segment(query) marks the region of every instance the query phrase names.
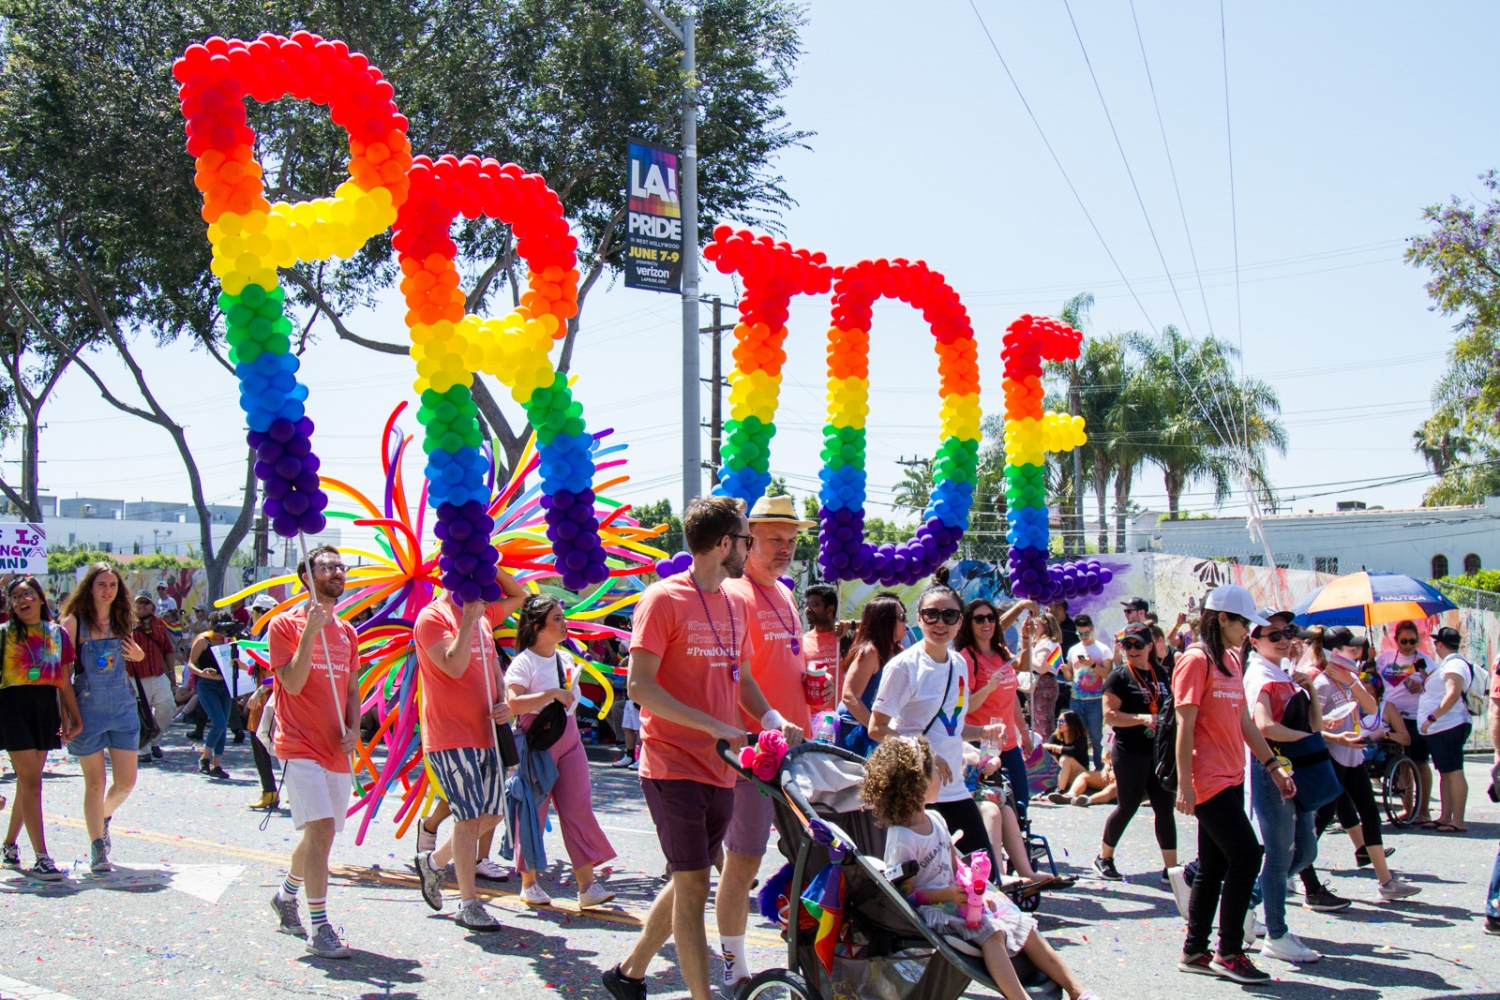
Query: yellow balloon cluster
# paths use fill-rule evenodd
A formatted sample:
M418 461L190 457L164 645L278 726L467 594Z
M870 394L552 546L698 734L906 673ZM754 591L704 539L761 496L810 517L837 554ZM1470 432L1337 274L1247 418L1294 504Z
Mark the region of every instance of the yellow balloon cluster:
M351 258L370 238L393 225L397 215L390 191L382 186L366 192L351 180L338 187L335 196L296 204L276 203L267 211L255 208L243 214L225 211L207 229L213 252L211 268L228 294L238 295L248 283L269 289L277 287L277 267L289 267L298 261L324 260L334 256Z
M729 399L732 419L741 422L754 417L764 424L773 421L777 408L782 377L779 369L774 375L762 368L747 371L737 368L727 378L731 386Z
M827 423L840 428L864 428L869 409L868 401L870 382L868 377L851 377L843 379L832 378L827 381Z
M432 324L416 324L411 327L411 355L416 362L418 376L414 387L419 394L430 388L442 394L454 385L472 385L474 370L490 373L511 389L513 398L524 405L538 387L552 386L555 372L548 356L560 321L550 313L537 318L524 318L517 310L502 317L482 319L470 313L457 323L442 319Z
M941 435L944 439L954 437L966 440L975 440L980 438L980 424L982 416L977 392L976 394L952 395L945 396L940 409Z
M1066 452L1087 442L1083 417L1047 412L1040 421L1029 417L1021 420L1007 421L1005 432L1005 452L1007 465L1044 465L1044 455L1049 452Z

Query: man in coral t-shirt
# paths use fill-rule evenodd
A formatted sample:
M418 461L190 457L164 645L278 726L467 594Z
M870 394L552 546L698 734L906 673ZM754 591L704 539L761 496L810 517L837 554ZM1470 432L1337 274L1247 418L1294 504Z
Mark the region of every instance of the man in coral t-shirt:
M270 664L275 682L275 756L284 762L283 783L290 799L294 828L302 831L302 839L293 851L289 873L272 901L282 932L308 938L307 951L320 957L346 959L352 955L327 920L326 905L329 857L335 836L344 826L352 780L349 758L358 736L360 710L357 633L335 615L335 603L344 591L346 570L336 547L321 546L310 551L299 568L299 578L315 600L276 616L268 628ZM310 938L298 915L297 892L305 881L312 928Z
M461 906L455 922L469 930L495 933L501 926L476 895L475 881L478 841L502 820L504 805L502 768L495 725L508 724L512 716L505 694L503 670L492 634L525 600L525 590L502 569L497 574L503 599L489 605L476 601L458 605L449 592L424 607L413 624L422 698L420 720L423 757L443 792L455 822L449 838L435 850L417 854L416 863L424 900L435 910L442 910L441 878L444 867L452 861L460 888Z
M717 496L692 500L683 519L684 539L693 558L692 569L652 584L634 610L628 695L642 710L640 783L671 873L671 883L653 902L640 935L626 960L603 974L604 985L617 1000L643 1000L645 993L644 977L650 962L673 937L679 966L694 1000L709 1000L711 994L704 908L710 891L710 867L721 857L721 844L734 812L737 772L717 755L716 743L723 740L736 750L743 745L746 718L780 728L790 743L799 742L803 733L773 710L755 679L753 661L758 647L748 602L722 584L741 575L752 538L740 499Z

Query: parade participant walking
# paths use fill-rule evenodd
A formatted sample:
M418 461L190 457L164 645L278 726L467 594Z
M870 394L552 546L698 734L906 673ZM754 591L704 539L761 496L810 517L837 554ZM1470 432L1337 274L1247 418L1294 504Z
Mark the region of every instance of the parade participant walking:
M1187 935L1178 968L1184 972L1221 976L1242 983L1262 983L1270 978L1245 956L1245 918L1261 863L1262 849L1244 809L1245 748L1267 769L1285 800L1296 794L1284 760L1277 760L1247 712L1238 650L1251 625L1269 624L1258 613L1249 591L1234 585L1224 585L1208 593L1200 625L1200 639L1179 657L1172 683L1177 727L1176 753L1177 811L1198 818L1198 871L1191 888ZM1209 956L1209 940L1216 910L1219 915L1218 953Z
M1465 745L1472 726L1464 694L1473 681L1473 666L1459 653L1460 633L1452 627L1442 627L1432 633L1434 648L1440 658L1437 668L1426 680L1418 704L1418 731L1425 738L1432 757L1432 765L1439 775L1441 797L1439 818L1430 828L1439 833L1467 833L1465 815L1468 787L1463 770Z
M418 612L414 632L422 694L420 721L424 758L441 787L455 822L448 837L436 850L417 854L416 864L424 900L434 911L443 909L441 885L443 868L452 861L460 890L461 906L455 921L466 930L497 932L501 925L477 897L475 878L479 840L502 820L505 806L501 763L495 726L509 723L513 716L505 695L503 672L492 634L524 602L526 594L512 576L501 569L497 574L503 597L498 603L467 602L460 606L448 591Z
M838 606L838 591L830 584L813 584L805 590L805 615L808 627L802 638L802 653L809 678L826 677L830 682L828 699L813 708L819 711L833 710L841 703L842 689L842 675L840 670L842 637L837 622Z
M968 667L969 690L974 694L969 700L967 722L981 726L1002 723L1006 729L998 750L1001 764L1008 779L1018 814L1024 814L1029 804L1030 794L1025 762L1033 747L1032 735L1020 707L1017 695L1019 673L1029 672L1031 652L1026 647L1019 658L1012 654L1003 639L1005 629L1024 611L1035 611L1037 606L1031 601L1016 601L1002 617L988 600L976 599L966 606L963 620L953 646L964 658Z
M39 881L58 881L65 876L53 863L46 844L42 805L42 773L48 751L59 749L64 740L71 741L84 729L69 674L75 659L73 643L68 633L53 621L43 589L33 576L14 577L4 588L9 619L0 629L0 746L7 752L16 780L10 836L0 849L5 869L21 869L19 848L14 840L17 819L24 824L36 861L26 874Z
M167 732L176 709L173 681L176 659L176 649L170 630L156 612L155 602L146 591L136 594L134 605L136 624L133 637L136 643L145 653L145 658L138 662L127 662L127 669L131 677L140 681L141 689L152 712L159 734L150 741L149 753L139 753L138 763L162 759L161 737Z
M1029 701L1032 730L1044 736L1051 733L1055 727L1058 692L1058 672L1062 662L1062 636L1059 625L1049 612L1027 619L1022 628L1023 646L1029 641L1031 648L1030 663L1032 678Z
M358 637L352 626L337 617L335 605L345 588L346 569L336 547L324 545L310 550L298 568L298 578L309 594L309 602L275 616L267 630L270 663L275 683L277 723L273 745L276 757L283 762L283 783L290 799L293 824L303 835L292 853L288 873L271 902L281 933L307 938L306 951L323 958L344 959L352 956L327 919L328 865L334 839L344 826L352 783L349 757L357 743L360 711ZM311 934L303 927L298 911L297 894L305 882Z
M234 619L228 612L216 612L210 620L210 628L195 639L189 653L187 668L194 677L197 698L209 721L199 765L200 772L214 778L227 779L231 776L222 766L226 735L233 704L224 674L224 669L239 669L240 662L231 655L221 660L215 653L215 649L231 642L231 636L224 630L233 627Z
M516 655L506 670L505 683L510 708L523 730L529 731L545 707L556 702L563 710L565 727L550 747L538 752L549 752L557 772L549 795L537 804L538 828L544 823L550 804L556 804L563 839L576 880L580 910L600 906L615 896L595 881L595 867L617 856L594 814L588 759L575 721L581 670L561 644L567 640L567 624L561 602L551 595L534 594L526 598L518 615L515 643ZM516 849L517 867L522 877L521 900L532 906L548 906L552 900L537 882L538 863L528 863L518 842Z
M1113 881L1123 880L1114 862L1115 849L1144 798L1148 798L1152 807L1155 834L1165 869L1177 865L1177 836L1171 793L1163 786L1154 766L1154 752L1158 714L1169 698L1171 678L1159 660L1149 629L1143 622L1127 625L1118 644L1126 663L1112 671L1103 686L1103 721L1113 729L1114 741L1110 756L1116 787L1116 806L1106 821L1100 851L1092 866L1102 878Z
M1076 619L1078 642L1066 655L1064 674L1071 683L1070 708L1078 714L1085 724L1092 750L1094 770L1102 769L1103 755L1103 688L1111 672L1113 653L1111 647L1098 640L1092 617L1081 613Z
M693 560L690 570L653 583L637 604L632 628L629 694L642 709L641 785L672 879L652 903L639 936L626 959L603 974L603 983L616 1000L643 1000L649 964L672 938L680 971L694 1000L710 1000L710 967L704 912L710 889L710 868L721 857L721 845L734 813L736 773L718 754L716 744L722 740L735 750L744 744L744 718L781 730L790 745L802 741L802 731L772 708L755 679L753 660L757 647L749 604L722 584L742 575L752 538L741 499L716 496L693 499L683 517L684 538Z
M1417 809L1412 822L1425 826L1431 822L1430 805L1433 777L1428 743L1418 724L1419 701L1426 681L1435 671L1435 661L1419 649L1420 633L1414 621L1406 620L1398 623L1392 632L1397 650L1380 653L1376 659L1376 667L1384 688L1384 698L1396 707L1411 738L1406 755L1417 767L1420 785Z
M1293 963L1315 962L1322 957L1289 931L1286 920L1287 879L1312 865L1317 856L1314 810L1301 808L1293 799L1285 798L1270 769L1258 762L1251 765L1251 801L1264 848L1264 861L1259 882L1264 901L1267 933L1260 955ZM1265 607L1256 614L1270 624L1253 626L1241 649L1245 698L1257 729L1272 746L1291 745L1323 731L1319 700L1313 695L1311 675L1298 669L1294 676L1287 654L1296 631L1292 613Z
M880 592L868 601L862 611L844 669L839 708L839 745L861 756L866 756L874 744L869 736L870 712L886 663L900 651L907 634L907 615L899 597L894 593Z
M968 684L966 664L949 646L963 617L962 604L957 592L947 585L932 584L922 593L917 606L924 638L886 664L871 712L870 737L878 743L895 736L926 736L936 753L944 785L933 808L941 814L966 853L983 850L991 854L992 876L997 879L1000 871L983 818L964 781L963 745L966 740L977 739L998 745L1005 735L1003 723L979 726L965 724Z
M79 667L73 680L83 731L67 744L69 753L78 758L84 776L84 809L91 850L91 869L96 872L111 871L109 825L115 811L127 800L136 782L140 727L136 685L125 669L127 661L142 661L146 654L132 639L135 622L132 604L119 571L107 563L94 563L63 604L61 625L73 642ZM109 749L110 780L107 789L104 750Z
M756 501L747 518L752 540L741 577L725 580L724 589L745 603L754 640L751 671L774 716L768 725L742 711L746 731L754 736L764 728L779 729L790 723L803 733L811 732L811 707L823 704L832 688L832 678L807 679L801 623L794 595L778 579L790 571L799 531L817 527L816 522L798 519L790 496L762 497ZM732 993L735 983L752 975L746 960L745 938L749 893L759 871L774 821L774 803L745 778L739 776L735 782L733 816L724 837L724 859L715 901L723 964L723 988Z

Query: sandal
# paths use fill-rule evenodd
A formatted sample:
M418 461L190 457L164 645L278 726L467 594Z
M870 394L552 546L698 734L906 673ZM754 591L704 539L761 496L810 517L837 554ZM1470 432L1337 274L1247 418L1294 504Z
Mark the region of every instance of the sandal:
M1420 828L1426 830L1436 830L1441 824L1437 821L1431 820L1420 823Z
M1442 823L1434 827L1435 832L1446 834L1450 834L1454 833L1463 834L1467 834L1467 828L1460 828L1448 823Z

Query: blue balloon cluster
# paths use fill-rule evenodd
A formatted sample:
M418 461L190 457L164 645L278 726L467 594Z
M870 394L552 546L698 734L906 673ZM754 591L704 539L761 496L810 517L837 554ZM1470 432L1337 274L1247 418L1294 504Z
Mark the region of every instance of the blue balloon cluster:
M439 564L445 589L449 590L459 605L481 599L487 604L498 601L503 594L497 580L498 553L491 542L494 526L484 503L478 500L470 500L460 505L448 502L438 504L434 533L441 542Z
M866 473L851 463L837 469L823 468L818 472L823 484L820 489L819 496L822 507L835 511L842 510L863 510L866 498Z
M471 502L487 505L492 491L486 480L490 467L490 461L479 448L464 446L452 453L436 448L428 453L428 461L424 471L429 483L429 501L435 505L446 503L459 507Z
M958 529L962 531L968 529L968 515L973 503L974 483L952 479L938 481L932 491L925 517L936 517L945 527Z
M310 440L315 426L309 418L303 417L295 422L281 418L272 421L265 431L251 428L247 436L248 443L256 450L255 474L263 483L265 498L263 510L274 531L282 537L294 537L299 533L316 534L326 526L325 510L329 499L321 488L319 475L320 461L312 451Z
M714 495L738 497L750 505L763 496L771 481L771 474L767 471L759 471L749 465L736 469L731 469L726 465L719 470L719 483L712 491Z
M240 381L240 403L250 429L268 433L273 422L278 419L296 422L304 417L308 388L297 381L295 373L300 369L300 359L294 355L263 352L253 361L239 361L235 366L235 372Z
M539 443L538 450L540 462L538 471L542 479L543 493L551 494L564 490L579 494L591 488L595 472L592 452L595 442L593 434L585 432L575 435L558 433L548 443Z
M1048 509L1044 507L1011 508L1007 513L1009 524L1007 535L1010 545L1014 548L1041 550L1045 552L1049 542Z

